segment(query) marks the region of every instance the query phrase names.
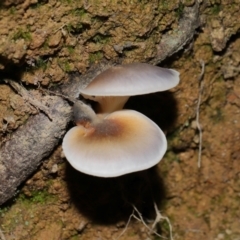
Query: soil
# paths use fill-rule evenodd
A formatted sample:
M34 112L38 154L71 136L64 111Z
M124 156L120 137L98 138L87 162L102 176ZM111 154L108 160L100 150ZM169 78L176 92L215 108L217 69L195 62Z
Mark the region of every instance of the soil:
M240 240L240 214L239 210L240 194L240 119L240 43L239 0L201 1L200 10L201 25L192 41L180 52L163 62L161 66L174 68L181 73L180 85L170 91L131 98L125 107L141 111L156 122L166 132L168 140L168 151L158 165L148 170L119 177L105 179L89 176L76 171L65 161L60 144L28 180L19 188L19 192L9 201L0 207L0 239L29 240L46 239L50 240L105 239L125 239L130 240L145 239L161 239L156 233L170 239L169 226L166 220L159 221L154 233L151 228L156 216L154 206L155 202L162 215L170 220L174 240L222 240ZM120 1L78 1L66 0L56 1L18 0L20 1L6 0L1 2L0 17L0 67L2 75L16 78L27 88L37 95L39 87L48 88L69 81L69 76L74 72L84 74L91 65L105 59L116 59L121 58L123 62L146 62L155 57L156 45L166 31L174 31L184 7L193 5L195 1L162 1ZM1 81L0 88L0 141L2 145L20 125L24 125L30 116L39 113L8 85Z

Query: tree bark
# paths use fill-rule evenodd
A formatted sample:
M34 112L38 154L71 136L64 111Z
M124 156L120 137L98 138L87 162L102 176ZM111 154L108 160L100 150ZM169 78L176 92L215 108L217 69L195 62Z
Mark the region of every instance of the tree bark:
M12 197L16 194L17 187L33 173L41 163L42 159L50 155L54 148L58 145L66 130L67 125L71 118L71 108L66 101L59 97L51 97L47 96L49 108L48 111L51 117L51 121L46 114L42 113L31 117L24 126L21 126L17 131L12 134L11 139L2 146L0 150L0 205L2 204ZM158 64L165 59L183 48L192 38L194 36L195 30L199 25L199 6L197 1L192 7L186 7L179 23L178 29L171 34L167 34L163 37L158 49L157 57L149 62L153 64ZM107 62L102 62L91 67L87 73L83 75L72 75L70 78L69 83L57 89L59 91L67 96L76 99L79 95L79 89L84 85L91 81L91 79L103 70L116 63L109 61Z
M51 153L65 133L65 129L71 118L71 108L66 101L63 100L59 97L48 97L48 101L50 106L49 111L53 117L52 121L43 113L39 113L38 115L30 117L26 124L20 127L17 131L13 133L9 141L8 141L2 146L0 156L0 181L1 185L0 192L0 205L13 196L16 192L18 186L31 174L35 171L40 164L42 159L46 157Z

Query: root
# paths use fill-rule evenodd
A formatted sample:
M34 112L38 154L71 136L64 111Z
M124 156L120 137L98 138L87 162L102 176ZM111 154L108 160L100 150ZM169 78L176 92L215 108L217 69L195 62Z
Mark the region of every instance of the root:
M154 223L152 224L152 228L153 230L156 226L158 222L159 223L162 219L163 220L167 221L169 228L169 232L170 240L173 240L172 226L170 221L168 217L162 216L162 215L158 209L156 204L154 201L154 208L156 213L156 217Z
M133 218L134 214L134 209L131 215L130 215L127 223L125 227L121 233L115 240L118 240L121 236L125 235L124 234L127 230L132 218Z
M205 64L203 60L200 60L201 68L202 68L201 71L200 75L198 79L199 83L199 92L197 105L196 110L196 121L197 127L199 134L199 143L198 160L198 168L202 167L201 166L202 148L202 130L201 125L199 121L200 109L202 93L203 92L204 84L203 80L205 71Z
M169 228L169 232L170 240L174 240L173 238L172 227L171 223L168 217L162 216L162 215L158 209L156 204L154 201L154 207L156 215L156 217L151 227L150 228L144 220L142 215L137 208L133 205L133 211L131 215L130 215L127 223L124 229L121 233L115 240L117 240L122 236L124 235L128 228L132 218L134 218L138 221L142 223L149 231L149 234L153 234L164 239L168 239L167 238L162 236L159 234L154 230L157 224L162 221L167 221Z

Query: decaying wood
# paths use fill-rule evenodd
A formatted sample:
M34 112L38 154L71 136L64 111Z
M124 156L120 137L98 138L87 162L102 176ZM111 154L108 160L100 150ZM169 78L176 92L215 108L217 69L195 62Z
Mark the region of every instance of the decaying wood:
M166 34L162 37L161 41L158 47L157 57L150 62L155 65L158 64L170 56L179 51L188 43L191 41L195 33L196 28L198 28L200 24L199 15L199 4L197 0L196 0L195 4L191 7L186 7L185 6L183 15L180 20L178 28L171 32Z
M17 131L13 133L9 141L4 144L0 150L0 205L12 197L16 194L17 187L33 173L41 163L42 159L50 155L53 150L65 133L67 125L71 118L71 107L63 98L55 96L53 97L47 96L49 109L43 105L38 105L27 92L22 95L20 90L15 88L26 100L40 109L40 113L30 118L24 126L20 127ZM181 49L191 40L194 35L196 29L199 25L199 18L198 16L199 8L197 0L194 6L185 8L183 17L181 19L178 27L179 28L163 37L158 48L157 57L148 63L157 64ZM74 99L78 97L80 87L91 81L93 77L110 66L117 63L109 61L107 62L102 62L97 65L92 66L86 74L82 75L72 75L68 84L65 85L55 90L59 93L64 94Z
M186 44L191 41L195 33L195 30L199 27L200 23L199 16L199 4L197 0L196 3L191 7L185 7L183 15L179 22L178 28L170 33L165 34L162 38L160 43L157 47L157 57L148 62L149 63L155 65L159 64L166 59L179 51L183 49ZM120 58L118 63L108 61L99 63L97 66L93 65L90 69L87 74L79 76L80 75L75 75L71 76L71 80L68 84L61 87L61 92L66 95L73 97L78 97L80 93L80 89L87 85L93 78L103 71L112 66L121 63Z
M0 154L0 181L1 185L0 192L0 204L3 203L15 194L18 186L31 174L37 169L42 159L50 154L59 142L59 140L63 137L67 125L71 117L71 108L67 102L58 97L47 97L49 106L49 111L53 119L51 121L43 112L31 117L24 126L20 127L2 147Z
M54 120L53 119L50 113L48 108L43 104L37 100L22 86L16 82L12 80L8 79L3 80L10 85L13 89L15 89L18 94L22 96L24 100L28 102L33 106L39 110L43 112L48 116L50 120Z

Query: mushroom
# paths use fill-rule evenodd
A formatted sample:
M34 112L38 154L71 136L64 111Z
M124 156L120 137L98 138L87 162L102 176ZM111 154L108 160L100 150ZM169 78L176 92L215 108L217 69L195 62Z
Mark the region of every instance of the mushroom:
M124 105L127 101L130 96L139 95L163 91L167 90L176 86L179 82L179 73L172 69L162 68L144 63L130 63L132 64L119 65L111 67L103 72L96 76L86 88L80 90L81 95L86 99L90 99L99 103L98 112L107 113L122 109Z
M76 126L69 130L65 136L62 145L64 154L71 165L78 171L91 175L101 177L115 177L126 174L147 169L155 165L161 160L167 149L167 143L165 135L159 127L151 120L142 114L133 110L122 110L107 114L95 114L93 110L88 106L78 101L74 106L74 114Z

